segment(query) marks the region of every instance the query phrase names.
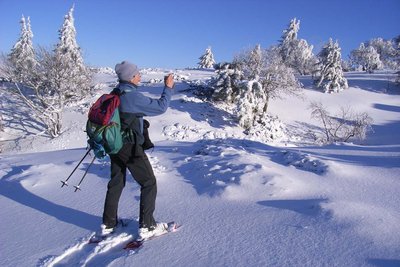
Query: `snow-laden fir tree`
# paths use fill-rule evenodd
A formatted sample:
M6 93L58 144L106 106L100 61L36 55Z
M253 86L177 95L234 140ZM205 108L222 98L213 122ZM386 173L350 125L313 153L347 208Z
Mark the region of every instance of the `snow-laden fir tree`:
M33 36L30 23L30 18L22 16L20 23L21 23L21 31L19 40L15 43L8 57L9 61L13 66L13 80L17 82L22 82L28 78L34 70L36 66L37 62L36 63L35 53L32 40Z
M199 64L198 62L199 68L212 69L214 66L215 62L213 54L211 50L211 47L208 47L205 51L205 53L199 58L200 60Z
M56 86L60 91L64 92L67 101L75 100L87 95L90 93L91 79L91 75L89 70L85 65L82 57L80 48L77 43L76 38L76 30L74 24L74 16L73 18L74 5L65 17L64 22L59 32L59 42L56 46L55 51L55 57L56 63L51 82L52 86Z
M365 71L369 73L373 73L374 70L381 69L383 66L382 62L381 62L379 54L373 46L365 46L364 43L361 43L358 49L352 50L350 55L350 59L355 69L359 69L360 68L364 71Z
M212 99L216 101L223 101L227 103L234 103L239 95L239 83L242 76L242 72L238 64L225 62L223 63L219 63L215 65L217 75L210 83L211 87L214 91L212 95Z
M292 41L297 39L298 32L300 28L300 20L297 20L297 18L293 18L290 22L287 29L286 28L283 32L281 43L281 45L285 48L289 48L291 47L287 46Z
M300 74L302 75L311 73L315 64L315 57L313 53L312 54L313 47L312 45L308 45L307 41L303 39L297 39L298 32L300 28L300 21L295 18L291 20L291 21L287 29L284 30L281 38L279 47L280 49L280 54L285 64L294 69Z
M338 92L344 89L348 88L347 80L344 76L341 63L341 49L337 41L333 42L332 38L330 38L327 44L324 45L321 51L318 55L319 62L318 63L318 71L315 77L315 81L318 88L323 88L325 93Z

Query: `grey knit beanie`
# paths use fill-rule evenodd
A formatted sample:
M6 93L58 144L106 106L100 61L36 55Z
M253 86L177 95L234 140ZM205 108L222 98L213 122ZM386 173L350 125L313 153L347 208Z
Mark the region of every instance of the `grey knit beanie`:
M118 79L122 81L131 81L131 80L135 75L139 73L139 70L137 66L127 61L123 61L115 66L115 71L118 76Z

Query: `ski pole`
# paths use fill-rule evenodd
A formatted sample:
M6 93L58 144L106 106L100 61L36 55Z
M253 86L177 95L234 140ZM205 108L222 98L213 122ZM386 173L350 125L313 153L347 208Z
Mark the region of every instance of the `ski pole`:
M91 150L91 148L90 148L79 162L74 169L70 174L66 180L62 181L61 180L62 186L60 187L67 186L68 186L68 183L67 182L76 170L78 167L86 157L89 153Z
M77 192L77 190L81 190L80 187L80 186L84 179L86 175L87 174L90 167L94 161L95 159L95 157L93 157L93 158L86 170L83 176L78 184L79 185L73 186L75 187L75 191L73 192Z

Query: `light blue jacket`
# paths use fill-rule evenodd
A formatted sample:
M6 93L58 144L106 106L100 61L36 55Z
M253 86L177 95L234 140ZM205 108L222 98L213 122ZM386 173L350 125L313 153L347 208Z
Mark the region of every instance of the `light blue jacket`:
M116 89L120 91L120 101L119 111L125 113L129 113L139 118L140 122L140 130L143 134L143 116L156 116L164 113L168 109L171 99L172 94L172 90L165 87L159 99L154 99L143 95L137 87L133 84L124 82L120 82L116 88Z
M127 83L119 83L117 87L121 93L124 92L120 97L121 102L120 105L120 111L130 113L136 114L139 116L156 116L164 113L168 108L171 100L172 90L165 87L159 99L153 99L149 97L143 95L133 84Z

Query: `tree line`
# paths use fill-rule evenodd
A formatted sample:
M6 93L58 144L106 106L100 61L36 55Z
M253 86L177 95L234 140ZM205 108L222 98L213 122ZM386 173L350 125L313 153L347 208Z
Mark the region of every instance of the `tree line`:
M300 27L300 21L294 18L284 30L278 44L264 49L258 44L254 48L240 52L231 62L216 63L210 47L206 50L205 54L200 57L199 68L214 68L217 75L207 85L210 98L214 101L222 101L234 107L240 125L249 133L252 128L271 123L271 117L267 114L269 101L275 98L279 98L286 94L297 95L301 86L297 75L312 75L315 85L326 93L339 92L349 87L343 72L351 70L360 70L368 72L384 68L396 69L400 68L400 36L389 41L385 41L381 38L372 39L351 52L349 60L343 60L340 47L338 41L333 41L331 37L316 56L312 53L313 46L308 44L306 40L297 38ZM328 123L323 124L326 132L335 134L327 135L326 141L346 141L351 137L355 136L361 139L365 138L365 133L372 121L366 113L354 113L348 108L341 108L342 118L347 118L347 124L341 122L346 121L330 119ZM321 103L311 103L313 118L328 120L328 113ZM325 116L316 116L317 113Z
M210 46L198 62L199 68L215 69L216 75L207 86L211 91L211 98L216 101L223 101L236 107L240 125L248 131L256 124L267 124L271 122L271 118L267 114L269 101L285 94L298 94L301 86L296 76L311 74L317 87L328 93L338 92L349 87L342 72L350 70L360 70L371 72L377 69L386 68L397 69L400 65L400 36L390 41L386 41L381 38L377 38L361 44L359 48L353 50L348 61L342 59L339 43L330 39L316 56L312 53L313 46L308 44L306 40L297 38L300 27L300 20L294 18L284 30L278 44L264 49L258 44L254 48L238 53L231 62L216 63ZM92 88L92 75L90 69L85 65L80 48L77 43L73 16L74 6L65 15L63 24L59 31L59 42L52 48L39 47L35 51L32 41L33 35L29 18L21 17L21 32L19 40L15 43L10 53L6 55L1 55L0 69L2 76L14 85L11 90L27 104L37 118L46 125L47 133L52 137L58 137L62 132L62 113L65 106L90 94Z

